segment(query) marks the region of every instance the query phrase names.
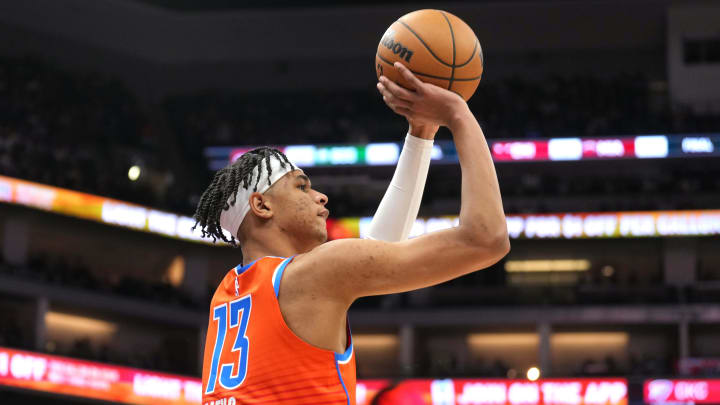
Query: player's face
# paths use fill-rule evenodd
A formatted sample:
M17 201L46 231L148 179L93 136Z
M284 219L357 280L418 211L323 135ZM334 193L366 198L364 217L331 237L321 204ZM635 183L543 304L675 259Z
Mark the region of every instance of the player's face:
M273 198L279 206L274 215L274 219L283 231L300 238L321 244L327 240L327 234L326 223L329 213L325 206L328 201L328 197L322 193L312 189L310 180L301 170L296 170L287 174L282 180L282 192L273 192Z

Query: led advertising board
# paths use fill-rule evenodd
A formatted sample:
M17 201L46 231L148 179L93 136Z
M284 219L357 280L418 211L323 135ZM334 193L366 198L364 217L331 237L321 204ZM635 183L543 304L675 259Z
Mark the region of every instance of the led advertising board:
M664 134L615 137L570 138L487 140L494 161L501 163L512 162L583 161L592 160L687 158L691 157L720 156L720 134L700 134L666 135ZM403 145L399 142L383 143L320 145L275 145L300 167L361 166L379 166L396 165ZM256 146L240 146L236 147L209 147L204 150L210 170L217 170L225 166ZM444 140L435 140L431 158L435 164L458 164L457 152L452 141Z
M0 385L12 386L32 390L128 404L153 405L160 403L168 405L200 405L202 397L201 379L148 371L56 356L4 348L0 348ZM387 394L379 399L381 405L397 404L444 405L627 405L627 381L619 378L601 378L597 379L551 379L534 381L493 379L412 379L393 384L388 380L358 380L356 387L357 405L369 405L379 392L389 387ZM233 405L234 398L230 397L223 405Z
M674 211L641 211L576 213L506 214L508 233L512 239L626 238L688 236L707 236L720 234L720 210L678 210ZM4 176L0 176L0 201L131 229L194 242L211 243L211 239L202 237L199 229L192 230L195 221L191 218L135 204ZM372 217L328 218L327 225L329 239L364 237L369 228ZM460 222L457 216L417 218L410 233L411 237L455 226Z
M720 379L698 379L688 380L666 379L655 379L644 382L644 402L651 404L690 403L697 404L716 404L720 403Z

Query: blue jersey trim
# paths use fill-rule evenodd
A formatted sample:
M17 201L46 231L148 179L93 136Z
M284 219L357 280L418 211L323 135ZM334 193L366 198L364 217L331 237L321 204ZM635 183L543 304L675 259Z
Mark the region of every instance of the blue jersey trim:
M334 357L337 371L341 384L345 392L347 399L347 404L350 405L350 397L347 388L344 383L339 367L340 364L345 364L349 362L353 354L353 341L350 328L349 321L347 323L347 336L350 342L349 346L347 347L345 352L341 354L337 353L334 353Z
M348 393L348 391L345 385L339 368L338 358L339 354L335 354L335 362L336 368L340 382L343 388L346 395L347 401L347 405L350 405L350 397Z
M243 273L251 267L258 261L262 259L270 257L273 258L280 258L285 259L285 257L270 256L266 256L259 258L244 266L240 265L237 265L234 269L236 273L236 275L239 275Z
M284 260L275 271L272 281L274 290L276 297L279 297L279 291L281 279L285 269L287 265L292 260L294 256L291 256Z
M353 353L353 345L352 340L350 344L347 348L346 351L342 354L335 353L335 358L336 362L342 363L346 363L349 360Z
M239 275L243 273L255 264L260 259L256 259L256 260L244 266L239 265L235 267L235 271L237 275Z

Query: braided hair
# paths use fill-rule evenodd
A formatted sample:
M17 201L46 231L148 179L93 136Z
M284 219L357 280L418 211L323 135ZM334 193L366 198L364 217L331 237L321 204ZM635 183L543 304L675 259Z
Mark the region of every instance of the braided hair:
M220 217L223 210L227 210L236 203L237 193L240 183L244 189L248 189L253 181L253 170L257 165L259 170L263 170L262 163L265 159L264 167L268 175L268 186L271 185L270 178L272 174L271 159L278 158L282 169L289 165L292 170L297 169L282 152L274 148L262 147L245 153L233 163L216 172L211 183L201 196L194 216L195 222L193 230L200 225L203 237L213 237L213 244L218 239L237 247L235 235L231 235L230 240L225 236L220 225ZM257 178L255 178L253 191L257 191L260 178L259 172Z

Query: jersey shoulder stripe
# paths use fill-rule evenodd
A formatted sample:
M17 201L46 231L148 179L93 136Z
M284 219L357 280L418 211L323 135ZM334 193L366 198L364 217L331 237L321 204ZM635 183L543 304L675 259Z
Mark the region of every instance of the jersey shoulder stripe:
M286 267L292 260L295 257L293 256L285 259L275 270L272 277L272 281L274 293L276 298L279 297L279 293L280 283L281 280Z

